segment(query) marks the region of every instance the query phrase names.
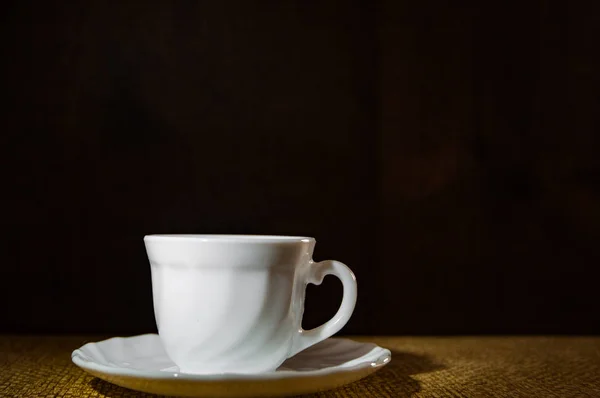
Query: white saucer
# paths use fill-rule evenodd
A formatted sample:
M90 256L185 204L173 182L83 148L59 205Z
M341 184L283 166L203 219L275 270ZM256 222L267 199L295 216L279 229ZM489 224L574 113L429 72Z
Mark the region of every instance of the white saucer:
M117 337L94 343L87 344L72 352L72 361L78 366L97 377L123 387L156 394L201 397L235 397L296 395L316 392L336 388L363 378L381 368L391 360L391 352L372 343L363 343L341 338L330 338L309 348L289 359L276 371L257 374L227 374L199 375L180 373L178 368L167 356L157 334L147 334L138 336L123 338Z

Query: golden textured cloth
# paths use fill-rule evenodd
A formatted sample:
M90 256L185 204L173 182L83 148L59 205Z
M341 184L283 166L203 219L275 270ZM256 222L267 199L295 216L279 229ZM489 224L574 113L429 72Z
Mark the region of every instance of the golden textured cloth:
M360 337L355 340L374 342L393 351L392 363L367 378L339 389L312 395L309 397L394 397L600 397L600 337ZM87 342L100 340L105 337L49 336L0 336L0 397L150 397L154 395L140 393L109 384L91 376L72 364L70 357L72 351Z

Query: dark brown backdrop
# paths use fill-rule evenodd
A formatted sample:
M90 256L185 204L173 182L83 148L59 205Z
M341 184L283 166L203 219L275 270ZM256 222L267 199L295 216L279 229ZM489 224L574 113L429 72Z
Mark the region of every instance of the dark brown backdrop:
M416 333L598 333L597 280L592 276L600 258L596 243L600 235L600 172L598 124L598 6L594 3L523 2L517 6L433 1L383 1L374 2L165 2L151 5L132 2L14 2L3 13L5 114L2 119L4 196L1 332L142 332L154 329L149 272L141 237L149 233L250 233L312 235L318 239L315 259L336 258L353 267L359 281L359 305L345 332L379 334ZM329 279L320 288L308 288L307 327L325 321L334 311L342 290L337 282Z

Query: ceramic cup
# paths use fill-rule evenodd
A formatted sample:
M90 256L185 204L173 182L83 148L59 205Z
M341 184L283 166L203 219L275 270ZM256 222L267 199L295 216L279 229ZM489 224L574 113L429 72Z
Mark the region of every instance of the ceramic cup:
M354 309L357 297L356 277L347 266L337 261L312 262L315 238L305 237L238 235L147 235L144 240L151 267L154 310L160 338L168 355L179 367L181 372L199 374L230 373L257 373L275 370L284 360L338 332L348 321ZM312 330L303 330L301 326L304 307L305 290L308 283L320 285L325 275L334 275L342 281L344 292L340 308L330 321Z

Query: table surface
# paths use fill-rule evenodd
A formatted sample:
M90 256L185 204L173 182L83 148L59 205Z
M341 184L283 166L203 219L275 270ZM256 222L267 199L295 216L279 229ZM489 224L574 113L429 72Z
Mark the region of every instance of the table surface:
M371 341L392 350L392 362L381 370L367 378L337 390L310 395L310 397L446 397L600 397L600 337L471 337L350 337L362 341ZM0 336L0 397L154 397L116 386L89 375L71 363L70 353L86 342L100 340L106 337L92 336Z

